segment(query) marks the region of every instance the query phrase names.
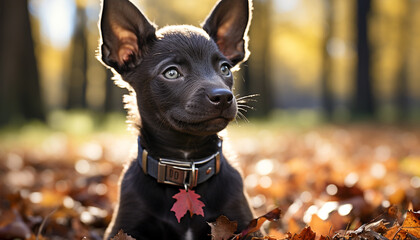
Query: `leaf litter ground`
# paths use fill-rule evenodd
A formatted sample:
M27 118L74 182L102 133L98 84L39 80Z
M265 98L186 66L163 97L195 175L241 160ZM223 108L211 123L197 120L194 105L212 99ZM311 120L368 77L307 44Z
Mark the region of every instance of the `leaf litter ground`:
M420 129L376 126L327 126L303 130L251 128L247 125L230 129L230 147L224 146L236 153L236 162L243 172L246 189L250 197L250 201L258 216L244 232L235 235L236 228L235 223L222 217L211 224L213 239L241 239L262 225L266 235L257 239L416 239L420 238L420 178ZM100 239L111 218L113 206L116 200L118 180L124 161L128 158L131 144L136 142L133 136L99 133L86 137L81 137L55 132L30 141L26 139L10 140L0 140L0 239ZM121 231L114 239L133 239ZM266 217L274 212L276 217Z

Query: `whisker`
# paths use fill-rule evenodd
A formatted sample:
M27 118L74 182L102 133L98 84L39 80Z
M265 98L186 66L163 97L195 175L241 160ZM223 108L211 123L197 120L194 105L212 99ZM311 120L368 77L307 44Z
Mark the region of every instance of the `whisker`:
M241 100L237 101L237 103L242 104L250 102L259 102L255 99L243 99L245 100Z
M244 106L238 106L236 107L242 111L247 112L249 111L247 110L255 110L251 108L244 108Z
M247 105L248 102L257 102L257 100L252 98L260 96L259 94L253 94L240 97L238 93L235 97L237 102L237 107L238 111L235 119L237 122L237 119L243 120L248 123L250 122L246 116L245 115L248 111L249 110L255 110L254 107Z
M235 118L235 122L239 125L238 119L241 120L242 120L242 118L238 113Z
M251 106L243 104L239 104L236 106L240 107L244 107L252 110L255 110L255 108Z
M238 112L239 111L246 113L249 111L247 110L242 108L238 108Z
M247 99L247 101L251 99L252 98L260 96L259 94L245 95L247 96L237 97L240 95L238 94L239 95L235 96L237 99L237 101L239 101Z
M238 116L246 122L249 123L249 121L244 114L239 111L238 110L237 116Z

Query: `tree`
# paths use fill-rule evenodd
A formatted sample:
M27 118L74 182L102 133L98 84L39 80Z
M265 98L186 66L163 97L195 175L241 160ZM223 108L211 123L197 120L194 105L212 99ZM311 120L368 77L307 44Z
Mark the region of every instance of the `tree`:
M331 76L332 60L329 52L328 51L328 45L331 40L333 32L334 12L334 0L326 0L324 3L325 5L326 21L324 42L323 57L323 64L321 84L322 94L322 102L323 110L325 115L328 120L332 120L333 117L334 105L331 87Z
M32 39L27 0L16 0L14 1L0 1L0 92L0 125L15 123L20 120L36 119L43 120L45 119L44 111L41 96L41 91L36 59L35 59L33 39Z
M258 0L254 2L253 18L249 34L251 39L250 44L251 58L241 66L245 80L244 91L244 95L255 94L259 94L259 98L254 99L258 101L251 105L255 107L256 111L252 111L251 114L261 116L266 116L271 109L272 104L270 88L271 82L271 68L270 64L271 60L270 47L271 18L270 14L272 3L271 5L271 0Z
M415 6L413 1L408 1L406 9L407 13L403 17L400 23L401 29L406 29L402 33L401 44L400 42L401 48L400 52L401 54L401 61L398 74L398 78L396 90L396 95L395 99L398 111L398 116L400 121L406 121L409 116L409 110L410 104L409 95L410 93L408 85L409 85L408 80L409 82L408 69L409 48L411 45L411 37L413 33L412 29L413 25L413 18Z
M371 6L371 0L357 0L356 26L357 36L356 45L357 43L357 66L356 75L355 94L353 110L353 115L357 118L371 118L375 115L375 110L374 97L372 89L372 79L370 75L370 49L368 35L368 18Z
M72 53L72 59L69 80L67 109L82 108L87 108L87 98L86 94L87 88L87 46L86 25L87 19L85 11L82 7L78 6L77 9L77 24L75 33L73 38Z

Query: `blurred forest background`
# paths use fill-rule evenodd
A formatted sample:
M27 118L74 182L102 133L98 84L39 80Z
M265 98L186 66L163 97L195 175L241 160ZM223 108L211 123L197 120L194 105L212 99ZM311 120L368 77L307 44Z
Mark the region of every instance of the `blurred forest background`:
M250 30L250 49L253 55L237 74L236 93L241 95L260 94L252 104L257 111L250 111L247 116L266 117L280 117L289 114L301 114L314 120L341 122L365 119L391 123L420 122L420 0L255 0L253 20ZM35 119L50 121L52 113L65 110L87 110L94 113L124 113L121 98L125 91L113 85L110 71L105 69L95 58L99 38L97 24L100 8L100 0L17 0L0 2L0 104L0 126L17 125ZM144 0L133 2L160 26L185 23L197 26L202 22L215 4L214 0Z

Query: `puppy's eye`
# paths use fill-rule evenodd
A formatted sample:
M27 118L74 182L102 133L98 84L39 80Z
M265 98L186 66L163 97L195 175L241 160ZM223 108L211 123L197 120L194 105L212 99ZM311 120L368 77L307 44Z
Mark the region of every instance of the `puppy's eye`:
M165 78L170 79L176 79L180 77L181 75L178 71L178 70L174 68L170 68L166 70L163 74Z
M229 66L226 64L222 64L220 68L221 73L225 76L228 77L232 74L231 73Z

